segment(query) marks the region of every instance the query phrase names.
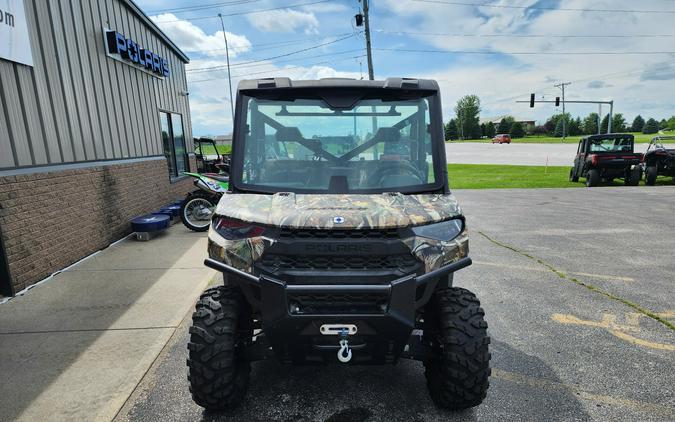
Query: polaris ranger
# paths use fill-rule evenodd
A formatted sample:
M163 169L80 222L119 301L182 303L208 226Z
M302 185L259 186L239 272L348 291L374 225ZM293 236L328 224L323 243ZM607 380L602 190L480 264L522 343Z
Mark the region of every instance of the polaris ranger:
M580 177L584 177L586 186L591 187L598 186L601 180L612 183L615 178L623 179L625 185L637 186L641 178L640 154L634 152L634 136L630 134L603 134L588 136L580 139L577 153L574 160L574 165L570 171L569 178L570 182L578 182Z
M656 182L657 176L668 176L672 177L675 183L675 145L671 145L671 148L666 147L669 145L662 142L668 140L675 140L675 136L656 136L651 141L647 149L642 158L642 164L645 175L645 184L653 186Z
M248 387L250 362L272 357L289 364L394 364L401 358L423 361L428 388L436 405L460 410L480 404L486 396L490 372L487 327L479 301L473 293L453 285L453 273L470 265L466 221L448 186L439 88L436 81L394 78L381 81L338 79L303 81L279 78L241 81L237 93L229 190L224 194L215 211L209 231L207 266L223 272L224 284L206 291L197 302L190 331L188 367L191 393L196 404L212 410L230 409L242 401Z

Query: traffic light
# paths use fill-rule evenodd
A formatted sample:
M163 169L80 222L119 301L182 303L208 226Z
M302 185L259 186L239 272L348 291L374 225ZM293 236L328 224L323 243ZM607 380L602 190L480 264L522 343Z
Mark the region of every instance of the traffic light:
M363 25L364 15L359 13L360 14L355 15L355 23L357 27L359 27Z
M530 100L530 108L534 108L535 100L535 94L533 93L531 93Z
M556 97L555 100L555 105L557 108L560 104L560 97Z

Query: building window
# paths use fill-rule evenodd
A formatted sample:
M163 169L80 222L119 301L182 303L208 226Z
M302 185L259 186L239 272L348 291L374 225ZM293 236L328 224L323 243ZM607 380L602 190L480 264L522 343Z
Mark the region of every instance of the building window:
M187 170L187 155L185 145L185 141L182 118L182 114L161 112L161 126L164 155L166 156L170 178L173 179L178 177Z

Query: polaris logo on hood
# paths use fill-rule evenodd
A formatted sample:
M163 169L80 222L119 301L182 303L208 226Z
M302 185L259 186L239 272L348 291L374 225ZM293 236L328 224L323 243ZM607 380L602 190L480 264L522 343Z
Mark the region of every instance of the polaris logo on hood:
M373 251L372 245L364 244L309 244L305 246L306 252L311 253L357 253L368 253Z

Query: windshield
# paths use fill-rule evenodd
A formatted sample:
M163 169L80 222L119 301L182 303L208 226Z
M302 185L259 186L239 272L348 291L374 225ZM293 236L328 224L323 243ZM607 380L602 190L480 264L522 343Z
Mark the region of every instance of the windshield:
M262 190L299 192L306 191L336 193L386 191L407 191L433 188L437 181L431 144L429 101L424 98L389 101L377 99L363 99L348 107L334 108L321 99L272 100L247 97L247 133L245 137L241 181L243 185L256 186Z
M633 152L633 143L632 139L628 138L612 138L610 139L594 139L589 141L589 152Z

